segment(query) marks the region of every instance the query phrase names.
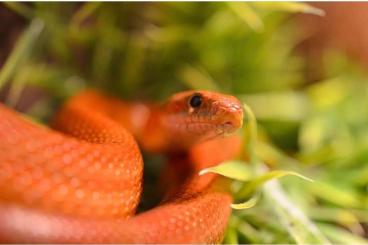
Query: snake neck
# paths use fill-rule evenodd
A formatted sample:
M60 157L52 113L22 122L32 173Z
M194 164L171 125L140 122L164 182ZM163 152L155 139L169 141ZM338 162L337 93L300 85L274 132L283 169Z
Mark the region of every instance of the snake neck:
M158 153L163 152L167 152L171 143L170 136L167 132L163 122L164 118L164 113L163 106L140 102L127 102L93 90L87 90L73 97L63 109L68 108L83 108L88 111L92 111L96 114L102 114L121 126L131 133L144 151Z
M165 118L165 112L161 106L155 105L149 105L145 104L148 112L143 122L143 117L140 118L141 120L139 127L136 128L134 135L141 146L145 151L156 153L169 152L173 150L172 141L172 137L166 127L164 122Z
M142 107L142 111L140 116L135 116L133 122L128 130L132 132L139 144L145 151L153 153L173 153L178 154L187 152L196 140L191 137L195 136L188 133L183 134L177 127L175 123L172 123L171 114L166 111L166 105L160 105L137 103L132 103L130 108ZM133 118L131 113L131 118Z

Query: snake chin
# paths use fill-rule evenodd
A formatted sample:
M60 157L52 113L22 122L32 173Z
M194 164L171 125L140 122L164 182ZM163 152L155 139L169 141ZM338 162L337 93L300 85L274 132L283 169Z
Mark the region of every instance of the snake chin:
M233 135L234 133L238 128L234 127L232 123L230 122L226 122L226 123L218 125L213 132L210 133L203 137L203 141L208 140L214 140L212 139L227 137Z

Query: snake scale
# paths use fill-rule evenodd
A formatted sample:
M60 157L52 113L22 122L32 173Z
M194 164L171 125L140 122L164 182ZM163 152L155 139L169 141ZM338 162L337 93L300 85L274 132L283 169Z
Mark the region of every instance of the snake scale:
M224 137L242 126L243 112L240 102L234 97L207 91L186 91L175 94L161 105L132 102L125 102L96 91L88 90L78 94L65 103L57 113L51 123L51 128L45 127L26 119L15 111L0 104L0 241L11 243L217 243L222 240L230 213L231 195L215 187L218 179L214 174L198 175L198 171L234 157L240 146L240 140L236 137ZM180 159L190 165L190 171L180 183L172 186L165 199L158 206L139 214L135 214L142 192L143 164L140 147L146 151L156 153L167 153L171 157L172 161ZM184 176L174 162L172 166L173 179Z

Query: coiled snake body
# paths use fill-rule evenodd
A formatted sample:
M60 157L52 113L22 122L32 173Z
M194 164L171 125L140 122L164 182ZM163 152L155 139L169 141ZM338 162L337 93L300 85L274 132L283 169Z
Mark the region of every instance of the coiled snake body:
M215 176L210 174L202 176L197 175L199 170L232 158L239 148L241 142L235 137L221 137L241 127L243 114L240 104L234 97L203 91L191 91L175 94L162 106L139 103L127 103L93 91L87 91L76 96L67 102L57 114L52 123L54 130L34 124L0 104L0 242L55 243L212 243L221 241L230 212L231 196L214 188ZM134 216L141 194L143 163L138 144L148 151L155 152L186 152L191 165L191 173L179 187L175 187L162 204L150 210Z

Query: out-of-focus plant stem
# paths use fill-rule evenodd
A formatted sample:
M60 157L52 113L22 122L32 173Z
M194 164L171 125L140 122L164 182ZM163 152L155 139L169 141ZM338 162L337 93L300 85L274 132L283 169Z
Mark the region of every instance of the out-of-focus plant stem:
M43 20L39 19L34 19L30 25L27 29L22 35L16 44L15 48L14 48L0 72L0 88L4 86L7 81L9 81L14 73L28 58L32 49L34 46L44 26Z

